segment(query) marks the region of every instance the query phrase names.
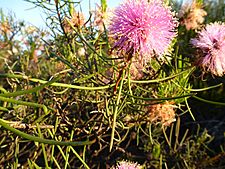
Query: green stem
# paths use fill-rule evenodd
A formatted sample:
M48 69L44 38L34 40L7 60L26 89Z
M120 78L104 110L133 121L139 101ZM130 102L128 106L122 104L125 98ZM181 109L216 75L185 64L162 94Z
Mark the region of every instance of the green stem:
M4 111L9 112L9 110L7 108L3 107L0 106L0 111Z
M209 90L215 88L219 87L223 85L223 83L222 83L212 86L207 87L198 89L186 89L185 87L185 90L188 90L193 92L197 92Z
M101 90L113 87L114 86L116 85L114 84L112 84L104 86L94 87L78 86L69 84L61 83L54 82L49 85L54 86L61 87L70 88L82 90ZM30 78L27 76L21 75L5 74L0 74L0 79L1 77L16 78L25 79L30 81L44 84L48 82L48 81L43 80L34 78Z
M49 168L47 154L45 148L45 144L41 143L42 151L45 163L45 167L48 169ZM42 137L43 139L43 136L40 129L39 125L37 123L37 127L38 133L41 139Z
M158 83L172 79L180 75L181 75L189 70L190 69L186 70L171 76L159 79L147 80L138 80L140 81L134 80L130 80L132 84L133 83L148 84L149 83ZM191 68L191 72L192 71L196 68L194 67L195 68Z
M90 168L86 163L80 156L72 147L71 149L75 155L82 163L84 165L86 169L90 169Z
M5 123L3 119L0 119L0 125L8 130L21 137L25 139L27 139L31 141L47 144L53 145L66 146L80 146L93 144L95 141L96 140L90 141L82 141L72 142L58 141L47 139L42 138L35 136L30 135L20 131L21 130L18 130L10 126L6 123Z
M115 133L116 122L117 114L119 106L120 98L121 98L122 88L124 80L124 72L123 70L121 82L120 83L118 96L117 98L115 110L113 115L113 119L112 130L110 144L110 151L112 150L114 137Z
M72 70L77 71L77 69L68 61L53 53L52 54L51 52L50 57L55 57L62 62L71 68Z
M225 103L218 102L207 100L204 99L196 96L191 96L194 98L201 101L206 103L218 105L223 106L225 106Z
M192 89L186 88L180 85L174 81L172 80L173 83L177 86L181 88L186 91L195 92L199 92L208 90L219 87L223 85L223 83L218 84L216 85L203 88L197 89Z
M181 96L170 97L158 98L146 98L137 96L131 95L127 93L125 94L128 95L134 98L142 100L151 101L158 101L167 100L171 100L183 98L190 97L195 95L195 93L183 95Z
M196 121L194 116L188 103L187 98L185 98L185 102L188 110L193 120Z
M45 105L31 102L21 101L13 99L0 96L0 100L6 102L15 103L16 104L29 106L34 107L43 108L43 109L46 115L48 112L48 110L46 106Z
M35 87L34 88L21 91L12 92L8 92L3 94L0 94L0 96L7 97L15 97L21 95L32 93L34 93L46 87L47 86L51 85L51 84L55 82L53 81L55 81L59 78L52 80L47 82L42 85Z

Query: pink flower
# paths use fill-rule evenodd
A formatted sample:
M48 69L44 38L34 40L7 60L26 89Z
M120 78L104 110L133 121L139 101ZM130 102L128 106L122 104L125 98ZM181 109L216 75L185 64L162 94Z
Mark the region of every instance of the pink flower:
M177 22L172 13L169 7L165 6L160 0L125 0L120 6L115 9L114 14L111 20L111 24L109 27L109 32L111 36L115 41L113 48L116 48L120 51L117 53L135 54L139 53L141 57L139 60L146 62L151 58L154 54L161 55L165 53L170 44L172 39L176 36L175 27L177 26Z
M225 72L225 24L216 22L217 23L208 24L199 34L197 38L191 39L191 44L200 50L200 54L199 65L200 66L205 70L210 72L215 75L220 76L222 76Z
M117 165L116 167L112 168L113 169L141 169L141 166L139 164L131 162L125 161L120 161Z

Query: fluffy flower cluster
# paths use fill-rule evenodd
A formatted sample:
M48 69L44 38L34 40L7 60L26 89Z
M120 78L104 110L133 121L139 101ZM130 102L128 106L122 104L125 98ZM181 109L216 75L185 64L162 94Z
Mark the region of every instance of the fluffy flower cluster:
M202 5L201 3L197 3L195 0L191 3L186 3L184 4L179 12L178 17L181 18L181 24L185 26L187 30L193 29L197 29L201 28L202 25L205 19L204 17L208 14L207 13L202 7Z
M174 16L169 7L164 5L162 1L158 0L152 1L154 0L125 0L121 5L114 10L114 14L111 20L111 23L109 27L109 32L111 36L115 41L113 48L117 48L119 52L129 54L140 54L141 58L139 60L146 62L154 55L161 55L165 53L168 48L170 44L172 39L177 35L175 29L177 26L177 22Z
M216 22L212 24L206 25L205 29L204 29L200 32L199 33L197 38L191 39L191 43L194 47L198 48L200 52L200 56L201 56L198 62L199 66L203 68L206 71L210 72L216 76L220 76L224 75L225 71L225 24Z
M122 161L118 163L117 166L112 168L113 169L141 169L141 166L139 164L131 162L126 161Z

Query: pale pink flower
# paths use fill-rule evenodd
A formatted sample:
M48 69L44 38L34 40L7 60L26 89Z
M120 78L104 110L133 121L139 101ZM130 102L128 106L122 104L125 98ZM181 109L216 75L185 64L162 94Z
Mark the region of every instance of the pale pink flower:
M105 12L102 8L102 7L97 5L97 9L94 12L95 17L94 18L94 25L98 27L98 28L102 33L104 30L104 25L107 28L109 24L109 16L112 15L112 9L108 8L106 8Z
M220 76L224 75L225 71L225 24L216 22L216 23L209 24L200 32L199 33L197 38L191 39L191 44L198 49L199 49L200 54L200 58L198 61L199 66L203 68L206 71L210 72L215 75Z
M116 165L118 166L111 168L114 169L141 169L141 166L137 163L130 162L126 161L121 161Z

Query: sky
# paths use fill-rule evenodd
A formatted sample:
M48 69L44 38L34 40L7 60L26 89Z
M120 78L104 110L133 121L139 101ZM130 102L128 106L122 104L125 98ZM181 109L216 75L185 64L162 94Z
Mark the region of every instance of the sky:
M34 5L30 3L23 0L0 0L0 9L2 9L5 14L11 13L11 12L15 13L16 17L16 19L23 20L31 24L40 28L44 28L45 26L44 22L45 18L45 16L43 12L40 8L34 8ZM88 15L89 7L89 0L82 0L82 10L86 13L84 14ZM108 0L107 2L109 7L116 7L123 0ZM95 3L100 4L100 0L90 0L92 9L95 9Z

